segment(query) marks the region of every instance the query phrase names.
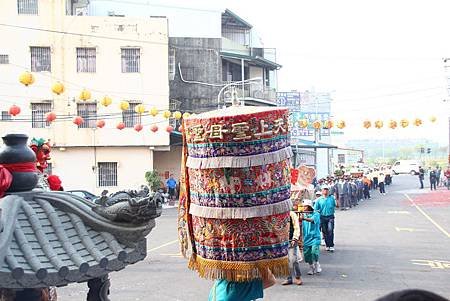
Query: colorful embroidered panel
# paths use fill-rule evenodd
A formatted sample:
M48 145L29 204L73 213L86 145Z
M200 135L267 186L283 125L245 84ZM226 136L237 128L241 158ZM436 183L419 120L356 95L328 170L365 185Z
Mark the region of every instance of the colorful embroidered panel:
M189 174L190 188L191 194L228 194L232 195L241 194L252 194L267 191L289 185L290 181L290 174L289 170L290 164L290 160L285 160L276 163L260 166L256 166L244 168L228 168L206 169L188 169Z
M197 249L197 254L204 258L209 259L225 261L252 261L262 259L272 259L282 257L287 255L287 249L289 230L289 211L281 214L263 217L244 219L212 219L193 216L193 232Z
M179 233L183 254L187 255L191 251L189 267L197 271L201 277L213 279L226 279L230 281L247 281L267 276L270 269L275 276L285 276L288 272L288 261L289 211L292 206L290 198L290 159L292 152L289 142L288 121L288 110L283 108L241 107L231 107L227 109L204 113L183 120L183 157L181 190L179 216Z

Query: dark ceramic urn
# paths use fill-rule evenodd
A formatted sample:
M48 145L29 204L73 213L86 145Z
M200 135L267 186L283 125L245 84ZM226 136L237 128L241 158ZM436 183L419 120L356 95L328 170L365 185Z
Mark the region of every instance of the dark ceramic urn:
M35 153L27 146L28 136L23 134L9 134L3 137L2 136L4 147L0 151L0 164L29 163L29 162L36 163L36 158ZM38 177L37 172L12 172L13 179L12 183L7 192L16 192L32 190L38 182Z

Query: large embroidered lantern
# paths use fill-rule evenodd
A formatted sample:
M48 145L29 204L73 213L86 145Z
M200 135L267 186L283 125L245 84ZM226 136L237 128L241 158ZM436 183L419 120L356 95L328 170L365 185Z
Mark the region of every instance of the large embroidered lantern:
M292 155L288 130L288 110L283 108L245 107L238 106L192 116L183 120L184 153L182 167L178 228L182 252L186 256L190 255L189 267L197 271L201 277L212 279L226 279L230 281L248 281L266 276L269 268L275 276L284 276L288 273L289 219L289 211L292 205L290 198L290 159Z

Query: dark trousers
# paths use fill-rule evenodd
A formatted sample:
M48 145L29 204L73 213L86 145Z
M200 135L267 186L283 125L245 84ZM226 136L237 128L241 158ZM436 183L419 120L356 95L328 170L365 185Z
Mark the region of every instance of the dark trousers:
M424 188L423 179L422 177L419 177L420 185L421 185L420 189L423 189Z
M381 193L385 193L385 183L384 182L380 182L379 185L380 194Z
M379 185L378 181L378 177L374 177L373 180L373 189L377 189L378 187L378 183Z
M433 187L435 191L436 189L436 181L430 181L431 190L433 190Z
M334 227L335 219L334 215L330 215L332 216L321 216L320 220L321 222L321 227L325 241L326 247L334 247Z
M364 188L364 199L370 199L370 195L369 188L368 186Z

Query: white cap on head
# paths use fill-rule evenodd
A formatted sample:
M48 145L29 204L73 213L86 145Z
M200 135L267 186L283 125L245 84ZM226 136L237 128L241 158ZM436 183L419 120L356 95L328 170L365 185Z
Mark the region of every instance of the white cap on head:
M320 195L323 194L319 191L316 191L315 194L316 195Z
M303 199L302 202L303 206L308 206L312 207L312 201L309 199Z

